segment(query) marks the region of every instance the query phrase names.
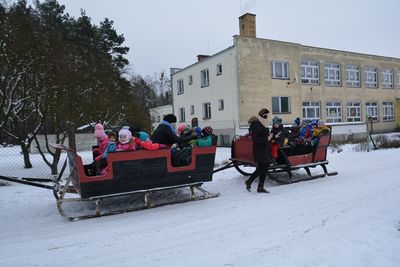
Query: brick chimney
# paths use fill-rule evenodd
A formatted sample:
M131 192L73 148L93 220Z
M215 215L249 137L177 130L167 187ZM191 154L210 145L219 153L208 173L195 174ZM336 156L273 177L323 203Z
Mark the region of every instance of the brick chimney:
M198 62L200 62L208 58L210 56L208 55L197 55Z
M239 24L240 32L240 36L255 38L256 38L256 16L255 14L247 13L239 17Z

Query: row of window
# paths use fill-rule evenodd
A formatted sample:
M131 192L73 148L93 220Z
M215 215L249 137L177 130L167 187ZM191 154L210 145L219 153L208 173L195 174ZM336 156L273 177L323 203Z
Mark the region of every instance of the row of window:
M316 85L320 84L319 61L303 60L301 62L301 83ZM332 86L342 86L341 65L337 63L325 63L324 68L324 77L325 85ZM361 87L361 67L358 65L347 64L345 67L346 73L345 82L348 87ZM276 79L289 79L289 62L285 61L271 61L271 78ZM372 88L378 88L378 68L371 66L366 66L364 69L364 81L365 87ZM381 68L381 82L383 88L394 88L394 70L389 68ZM400 70L397 70L397 87L400 88Z
M326 122L342 122L342 106L340 101L329 101L325 103L326 118ZM308 101L302 103L303 118L308 119L320 119L321 116L320 111L321 110L319 101ZM361 102L357 101L352 102L347 102L346 117L347 122L358 122L362 121L361 112ZM291 113L290 104L290 97L272 97L272 113ZM379 121L379 107L378 102L371 101L365 103L365 115L375 121ZM382 104L382 121L394 121L394 102L388 101L384 101Z
M202 118L205 119L211 119L211 103L209 102L205 102L207 103L202 103ZM186 120L186 113L185 108L181 107L182 108L179 108L178 116L179 122L185 122ZM224 101L223 99L219 99L218 102L218 110L224 110ZM194 115L195 113L195 107L194 105L190 105L190 115Z
M208 68L201 70L200 75L201 87L204 87L209 86L209 70ZM177 79L177 94L183 94L184 92L184 81L183 79L179 79L178 81ZM216 75L222 75L222 64L220 63L216 65ZM188 77L188 85L192 85L193 83L193 77L194 76L190 75Z

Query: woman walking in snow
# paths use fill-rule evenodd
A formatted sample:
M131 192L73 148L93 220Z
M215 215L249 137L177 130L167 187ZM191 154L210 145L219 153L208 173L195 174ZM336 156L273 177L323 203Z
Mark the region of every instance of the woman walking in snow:
M259 111L257 116L250 118L249 123L250 123L249 132L252 138L253 142L253 154L255 161L257 164L256 169L245 182L246 188L249 192L251 189L251 185L254 180L259 176L259 181L257 191L259 193L270 193L264 187L264 183L266 178L267 172L267 167L270 162L269 143L272 137L269 133L268 124L267 120L268 116L269 110L264 108Z

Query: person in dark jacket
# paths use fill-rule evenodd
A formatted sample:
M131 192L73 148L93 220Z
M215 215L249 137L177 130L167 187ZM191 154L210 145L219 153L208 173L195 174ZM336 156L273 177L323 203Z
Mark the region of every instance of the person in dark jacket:
M278 151L279 147L282 147L285 143L285 139L286 139L288 135L288 131L284 128L282 123L282 119L278 118L279 117L274 117L272 121L273 121L273 125L271 131L273 138L272 136L271 143L271 147L272 161L276 163L276 159L278 158Z
M257 116L250 118L249 122L250 124L249 133L252 138L253 142L253 154L255 161L257 164L256 169L245 182L246 188L249 191L251 191L251 185L254 180L259 176L259 181L257 191L259 193L270 193L264 187L264 183L266 178L267 172L267 167L270 161L269 148L269 140L273 137L269 133L268 125L267 121L269 110L264 108L259 111Z
M185 143L193 139L194 139L198 138L196 134L190 135L192 136L183 137L177 136L175 128L176 126L177 119L175 115L173 114L167 114L163 119L163 120L158 126L153 133L150 138L153 143L157 143L167 145L171 145L176 143L179 144Z

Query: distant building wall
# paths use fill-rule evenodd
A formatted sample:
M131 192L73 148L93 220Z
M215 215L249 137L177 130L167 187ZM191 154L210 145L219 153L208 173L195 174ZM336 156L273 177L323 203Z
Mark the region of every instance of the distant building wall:
M150 114L152 125L152 131L155 129L162 120L165 115L173 113L173 109L172 105L166 105L162 106L150 109Z

